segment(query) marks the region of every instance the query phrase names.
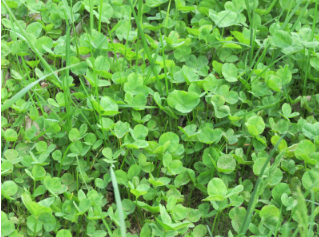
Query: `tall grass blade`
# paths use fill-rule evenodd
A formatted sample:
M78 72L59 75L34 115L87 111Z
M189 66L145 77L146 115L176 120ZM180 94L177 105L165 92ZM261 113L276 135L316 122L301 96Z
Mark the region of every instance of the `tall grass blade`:
M94 28L94 22L93 7L93 0L89 0L90 10L90 31L91 35Z
M305 72L305 76L303 88L303 95L306 96L306 89L308 77L308 74L310 70L310 52L308 52L307 60L306 65ZM318 6L318 1L316 1L315 10L315 12L313 22L311 36L310 40L312 43L314 36L315 30L317 18Z
M280 138L274 147L271 151L269 155L267 160L261 170L260 174L256 183L252 194L250 200L245 217L244 221L242 225L238 235L236 236L245 236L248 226L251 221L252 211L255 205L255 198L259 198L256 196L259 184L260 184L262 178L267 166L272 158L280 143L284 138L287 134L288 133L284 133Z
M80 63L76 64L74 64L55 71L53 71L50 73L31 83L21 90L10 99L5 102L1 107L1 111L3 111L9 108L15 103L30 90L30 89L49 76L58 72L66 70L79 65Z
M70 92L68 79L69 77L69 69L67 69L66 72L66 74L63 79L63 85L65 104L66 112L68 116L67 115L66 131L70 131L72 127L71 114L70 99ZM66 65L67 66L71 65L70 64L70 29L69 22L70 21L66 20ZM66 10L65 12L65 18L69 17L70 20L71 18L70 13L67 17ZM66 7L66 9L68 9L67 4L64 0L64 3Z
M98 32L101 32L101 24L102 20L101 22L102 14L102 8L103 0L100 0L100 6L99 17Z
M151 53L144 35L144 32L142 27L137 16L133 6L132 0L129 0L129 3L131 7L131 10L133 14L134 18L138 28L138 33L140 36L142 40L144 47L145 52L146 50L147 57L151 65L155 64L155 59L152 59ZM162 88L161 88L159 80L157 73L155 69L155 67L150 68L152 69L157 82L159 88L160 94L163 94Z
M121 236L124 237L126 237L126 232L125 221L124 216L122 203L119 191L118 185L117 183L115 174L112 167L110 167L110 174L112 181L112 183L114 191L115 199L116 202L119 215L120 223Z
M22 32L23 36L29 45L32 50L39 58L46 68L48 70L52 72L53 75L53 71L52 69L46 61L38 51L35 47L32 41L29 37L28 35L23 28L22 28L13 14L11 10L8 6L5 0L2 0L3 4L10 16L16 24L21 32ZM54 75L59 82L61 82L61 81L58 77L58 76L54 74Z

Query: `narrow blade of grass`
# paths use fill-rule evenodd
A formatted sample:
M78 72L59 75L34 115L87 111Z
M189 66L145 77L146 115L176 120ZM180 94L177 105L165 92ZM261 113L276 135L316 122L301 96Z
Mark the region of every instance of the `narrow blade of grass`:
M12 19L16 24L21 32L22 32L23 36L29 45L32 50L39 58L46 68L48 70L52 72L53 75L53 71L49 64L46 61L42 56L41 53L38 52L34 45L32 41L28 36L28 35L22 27L21 27L16 18L13 14L11 10L8 6L5 0L2 0L3 4L3 5L6 9ZM61 81L58 76L54 74L54 75L59 82L61 82Z
M138 28L138 33L140 36L142 40L144 46L144 50L145 50L149 61L151 66L154 62L154 59L152 59L151 53L144 35L144 32L137 16L135 11L131 0L129 0L129 3L131 7L131 10L133 14L134 18ZM155 67L152 67L153 72L157 82L161 96L163 93L162 88L161 88L157 72L156 73Z
M71 65L55 71L53 71L50 73L31 83L25 87L17 93L10 99L5 102L1 107L1 111L3 111L9 108L29 91L30 89L49 76L56 73L57 72L63 71L67 69L69 69L78 65L80 64L74 64L72 65Z
M259 184L260 184L262 178L268 164L273 156L279 145L286 135L286 133L284 133L280 138L273 149L271 151L269 155L267 160L262 168L259 176L253 191L247 210L243 224L237 236L245 236L245 234L248 228L248 226L251 220L252 213L255 203L254 199L259 197L256 197L256 196Z
M125 221L124 216L122 203L119 191L118 185L117 183L115 174L112 167L110 167L110 174L112 181L112 183L114 191L115 199L116 202L119 215L120 223L121 236L124 237L126 237L126 232Z

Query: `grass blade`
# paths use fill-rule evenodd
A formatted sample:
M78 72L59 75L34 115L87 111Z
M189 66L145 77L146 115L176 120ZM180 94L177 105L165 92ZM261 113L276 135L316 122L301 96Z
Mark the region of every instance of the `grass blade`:
M122 237L126 237L126 232L125 221L124 216L122 203L119 191L118 185L117 183L115 174L112 167L110 167L110 174L112 181L112 183L114 191L115 198L119 214L121 235Z
M46 61L42 56L41 53L38 52L34 45L32 41L28 36L24 29L22 29L22 28L13 14L11 10L8 6L5 0L2 0L3 4L10 16L16 24L21 32L22 32L23 36L26 40L30 46L30 47L32 50L39 58L46 68L48 70L52 72L53 75L53 71L49 64ZM58 76L54 74L56 78L60 83L61 81L58 77Z
M155 64L154 59L152 58L150 50L147 44L147 42L144 35L144 32L137 16L135 11L131 0L129 0L129 4L130 4L133 15L138 28L138 32L143 42L144 48L145 52L146 50L147 57L150 63L150 65ZM162 89L159 82L159 80L158 75L155 69L155 67L152 67L153 72L155 76L159 89L161 96L163 93Z
M267 160L262 168L259 176L255 186L249 203L245 217L245 218L238 235L236 236L245 236L245 234L248 228L248 226L250 222L252 214L252 211L254 207L254 201L256 197L257 190L262 178L267 166L274 154L278 147L280 143L284 138L287 134L285 132L280 138L273 149L271 151L269 155Z
M57 72L63 71L69 69L78 65L80 64L74 64L72 65L71 65L55 71L53 71L50 73L31 83L27 86L21 90L10 99L5 102L1 107L1 111L3 111L7 109L11 106L18 100L27 93L30 89L49 76L56 73Z

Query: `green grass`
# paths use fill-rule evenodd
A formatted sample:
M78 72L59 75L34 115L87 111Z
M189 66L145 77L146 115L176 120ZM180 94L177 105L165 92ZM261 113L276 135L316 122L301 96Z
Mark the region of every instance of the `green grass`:
M33 1L2 1L1 135L2 207L1 236L123 236L147 237L190 236L319 236L318 220L319 186L318 154L319 128L319 60L318 1L311 0L233 1L161 0L97 1L93 0ZM41 18L31 15L36 12Z

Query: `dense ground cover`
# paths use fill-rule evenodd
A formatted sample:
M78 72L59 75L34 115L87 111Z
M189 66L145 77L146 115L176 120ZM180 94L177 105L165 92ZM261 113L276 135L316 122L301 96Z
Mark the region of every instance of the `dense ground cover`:
M319 236L319 205L319 27L318 0L145 0L3 0L1 11L1 66L2 70L1 89L1 236L19 237L24 236L139 236L146 237L195 236Z

